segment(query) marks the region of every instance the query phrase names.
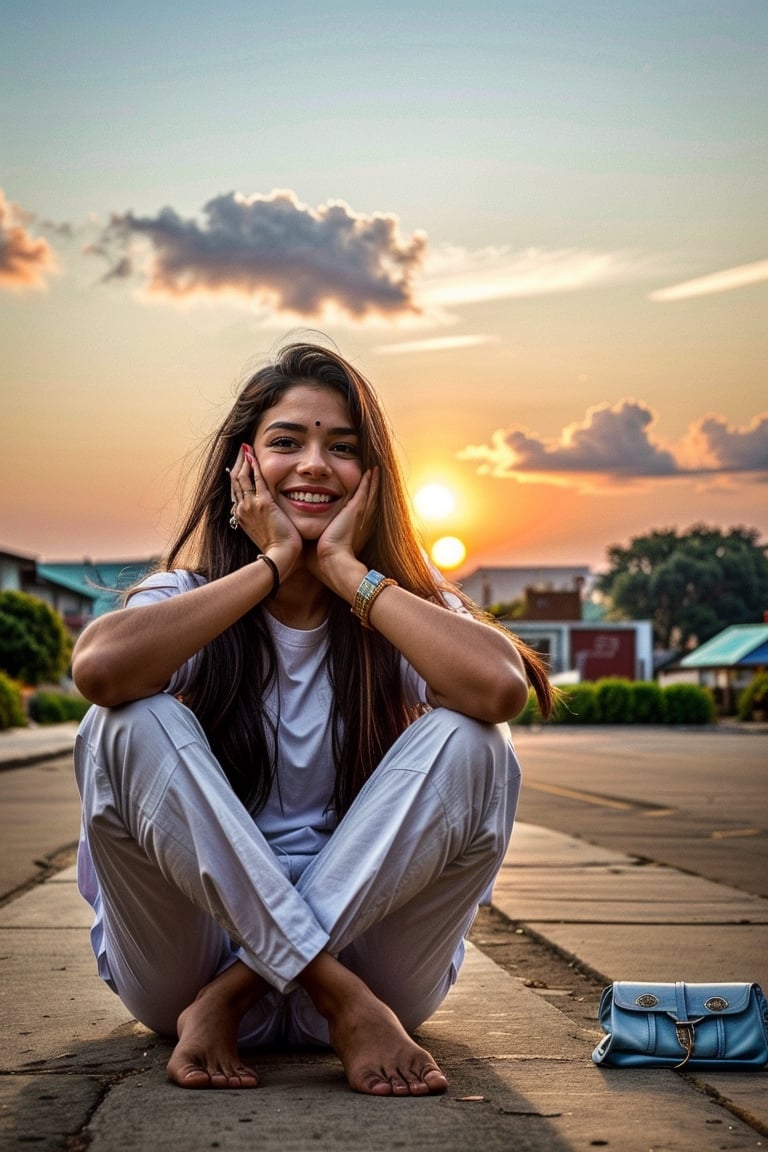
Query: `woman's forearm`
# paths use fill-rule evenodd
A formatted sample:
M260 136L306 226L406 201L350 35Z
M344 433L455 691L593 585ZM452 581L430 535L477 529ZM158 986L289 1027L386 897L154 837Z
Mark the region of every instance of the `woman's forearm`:
M173 675L186 661L268 595L272 588L273 572L264 562L254 562L218 580L150 604L117 610L94 620L79 637L73 653L72 674L78 690L93 703L109 707L151 695L163 690Z

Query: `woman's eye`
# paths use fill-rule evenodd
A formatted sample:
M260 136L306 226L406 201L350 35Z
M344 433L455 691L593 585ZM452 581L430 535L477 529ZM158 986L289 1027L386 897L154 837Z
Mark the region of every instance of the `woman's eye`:
M269 447L282 449L294 447L296 442L290 437L286 436L281 436L274 439L269 443Z
M356 445L342 442L333 446L333 450L338 453L354 456L358 456L358 449Z

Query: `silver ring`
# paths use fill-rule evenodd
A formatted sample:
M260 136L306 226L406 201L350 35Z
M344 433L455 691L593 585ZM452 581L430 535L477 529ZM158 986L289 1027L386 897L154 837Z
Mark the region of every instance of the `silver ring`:
M236 531L239 527L239 522L236 516L233 514L229 520L229 527Z

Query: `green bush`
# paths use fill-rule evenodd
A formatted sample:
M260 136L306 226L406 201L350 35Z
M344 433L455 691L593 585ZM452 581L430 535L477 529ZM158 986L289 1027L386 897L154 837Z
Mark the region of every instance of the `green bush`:
M9 676L27 685L37 685L46 681L56 682L67 670L72 646L62 618L49 604L31 595L13 590L0 591L0 669Z
M739 695L737 703L737 718L742 721L749 721L755 719L755 713L762 713L768 716L768 672L758 672L747 686Z
M40 691L31 696L28 703L28 710L30 718L40 725L47 725L71 721L80 721L88 709L90 704L83 697L50 691Z
M648 681L640 681L632 684L634 723L651 725L664 723L666 716L664 704L663 690L656 682Z
M663 694L666 722L675 725L698 725L715 723L716 718L716 709L712 694L708 689L692 684L670 684L663 689Z
M595 684L590 682L583 682L578 684L564 687L561 691L561 697L552 716L552 722L560 724L588 724L599 723L601 719L598 697Z
M542 719L538 706L537 699L534 691L529 688L528 698L526 704L520 713L509 722L517 726L530 726L536 723L540 723Z
M27 723L20 687L0 670L0 730L16 727L25 727Z
M599 713L602 722L608 724L619 724L630 723L634 718L632 683L624 679L614 678L605 678L596 682L595 687Z

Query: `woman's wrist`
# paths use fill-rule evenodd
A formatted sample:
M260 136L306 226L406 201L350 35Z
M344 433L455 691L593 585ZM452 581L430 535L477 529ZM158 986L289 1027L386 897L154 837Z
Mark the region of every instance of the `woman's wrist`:
M372 569L368 571L361 581L356 591L351 607L351 611L360 621L364 627L370 628L369 618L372 606L379 595L385 588L398 585L396 580L384 576L381 572Z
M272 587L268 595L270 599L275 596L280 586L289 576L295 565L295 558L287 549L276 546L271 546L266 549L260 550L258 555L253 562L255 566L268 569L272 577Z
M333 592L351 605L360 584L367 571L366 565L353 556L340 556L333 561L321 565L320 570L322 582Z

